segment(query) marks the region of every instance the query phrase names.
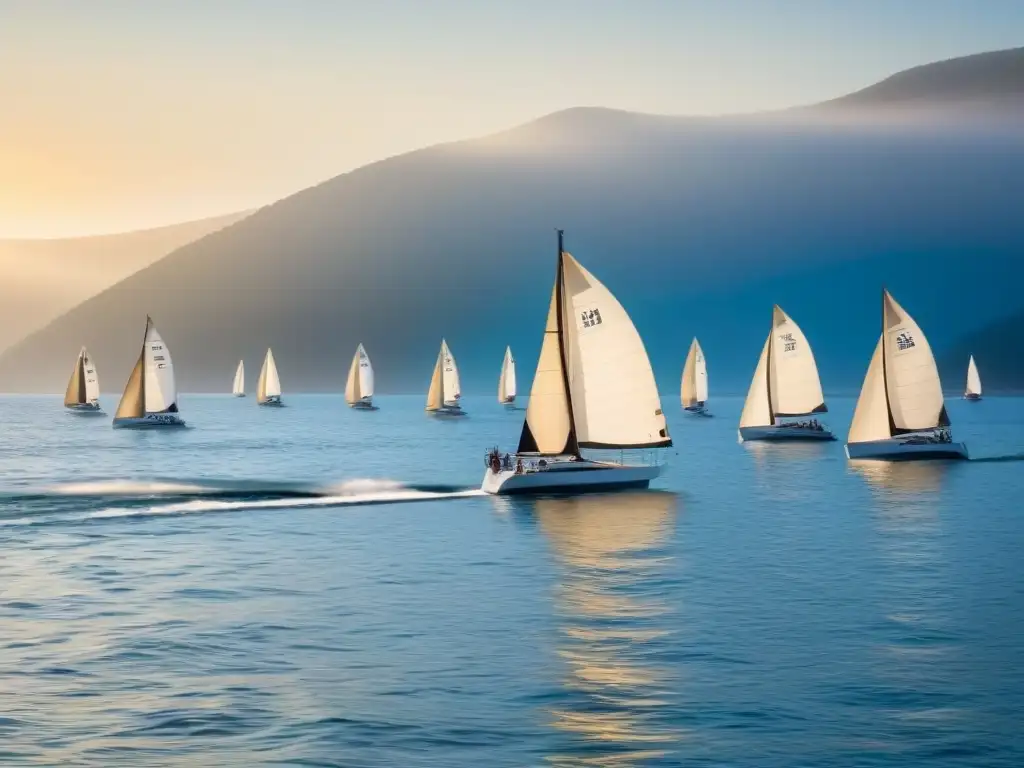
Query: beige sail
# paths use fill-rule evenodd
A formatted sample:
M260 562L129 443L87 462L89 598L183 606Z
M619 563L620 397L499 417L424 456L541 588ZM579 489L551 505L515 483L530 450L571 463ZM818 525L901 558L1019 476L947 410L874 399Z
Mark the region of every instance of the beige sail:
M575 431L579 446L595 448L651 447L671 445L652 368L641 338L625 310L608 289L568 253L564 253L562 270L565 307L562 319Z
M428 391L426 407L426 411L435 411L441 409L444 405L445 396L444 389L444 379L443 372L445 352L445 345L442 341L442 347L438 355Z
M772 417L800 416L827 411L813 352L802 329L776 304L773 309L773 331L771 337L772 345L770 359L769 377Z
M281 394L281 386L277 368L272 349L268 348L263 364L258 381L257 392L257 402L262 403L266 402L272 398L279 398Z
M145 349L144 349L131 373L115 414L115 418L142 418L145 414Z
M511 352L510 347L507 347L503 360L499 381L498 399L499 403L509 403L514 402L517 393L515 361Z
M880 337L873 354L856 406L848 436L848 442L853 443L883 440L892 437L889 421L889 414L883 369L883 342Z
M361 345L355 354L351 363L345 391L346 402L351 405L360 401L362 397L360 386L359 366Z
M692 341L684 365L681 384L681 401L684 408L691 408L707 401L708 397L708 387L706 365L703 351L696 337Z
M518 452L537 452L545 454L571 453L579 450L572 435L572 427L565 384L566 380L559 340L560 332L558 318L559 275L552 293L540 354L529 397L526 417Z
M980 397L982 393L982 387L979 372L972 354L969 359L968 371L965 392L966 395L972 395Z
M87 403L86 394L86 388L84 362L84 354L85 350L83 349L76 360L74 368L66 390L64 401L65 406Z
M883 337L883 359L889 410L893 426L897 432L921 431L948 425L940 379L930 346L923 332L910 316L886 290L883 296L884 314Z
M740 427L773 426L774 422L769 397L768 382L769 360L769 351L773 334L770 333L764 345L751 382L741 415Z

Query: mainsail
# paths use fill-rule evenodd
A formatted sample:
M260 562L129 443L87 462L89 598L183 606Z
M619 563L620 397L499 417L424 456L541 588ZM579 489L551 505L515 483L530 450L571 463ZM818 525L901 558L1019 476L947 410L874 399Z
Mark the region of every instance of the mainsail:
M455 359L450 350L445 340L442 340L441 354L443 361L443 374L442 372L443 383L444 403L449 406L453 405L457 405L461 395L461 388L458 368Z
M972 354L969 361L965 394L981 397L982 389L979 373Z
M763 348L746 400L740 422L741 427L774 425L777 418L802 416L827 412L814 356L806 337L800 327L776 304L773 309L772 329Z
M148 316L142 350L130 376L116 413L116 418L140 418L148 413L177 412L176 391L172 359L164 341Z
M263 403L272 398L279 398L281 394L281 386L277 368L273 355L272 350L268 348L261 371L258 382L257 393L257 403Z
M64 406L69 406L81 404L88 402L86 398L86 385L84 367L84 362L85 348L82 348L76 360L74 368L66 390L64 401Z
M507 347L503 361L499 382L498 399L499 403L510 403L514 401L517 393L516 388L516 381L515 362L511 352L510 347Z
M349 372L345 390L347 403L351 405L360 402L370 402L374 392L374 374L370 360L363 346L359 344L352 361Z
M708 399L708 384L706 363L703 351L696 337L692 341L684 365L681 386L681 401L684 408L691 408L705 403Z
M233 383L232 393L235 397L244 395L244 360L240 360L236 372Z
M847 441L853 443L888 439L897 435L949 426L936 364L926 337L913 319L887 291L883 291L883 314L882 333L871 361L857 404Z
M444 405L445 401L444 378L443 374L445 353L448 348L443 339L442 344L432 375L431 381L428 390L426 410L431 411L435 411L441 409Z
M578 455L580 448L607 448L612 449L671 446L671 442L651 366L641 339L628 315L608 289L562 248L562 234L559 230L557 271L541 350L518 452Z

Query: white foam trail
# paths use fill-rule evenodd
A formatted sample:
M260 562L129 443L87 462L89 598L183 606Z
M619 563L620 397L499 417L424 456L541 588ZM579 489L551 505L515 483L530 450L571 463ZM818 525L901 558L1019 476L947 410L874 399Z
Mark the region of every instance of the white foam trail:
M218 489L193 484L153 481L119 480L99 480L57 485L48 490L55 495L84 496L117 495L159 495L182 494L201 494L214 492Z

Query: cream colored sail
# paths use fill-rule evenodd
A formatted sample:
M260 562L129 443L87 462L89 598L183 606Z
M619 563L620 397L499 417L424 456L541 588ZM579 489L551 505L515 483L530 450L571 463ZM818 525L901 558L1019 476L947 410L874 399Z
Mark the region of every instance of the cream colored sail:
M273 355L272 350L268 348L259 377L257 391L257 401L260 403L266 402L271 398L280 397L281 393L281 386L277 368Z
M681 384L681 401L684 408L692 408L707 401L708 397L708 385L706 363L704 354L698 340L694 338L691 343L684 365Z
M575 432L580 448L614 448L661 446L671 445L653 372L641 338L627 313L607 288L568 253L564 253L562 266L565 309L562 320Z
M510 347L507 347L503 361L499 382L498 399L499 403L510 403L514 401L517 393L516 388L516 379L515 362L511 352Z
M373 395L374 385L374 379L372 365L361 343L355 353L351 364L346 385L346 400L350 405L361 401L370 402Z
M897 433L925 430L948 425L941 385L935 361L927 339L912 317L885 291L884 296L883 356L886 387L892 424Z
M83 348L82 353L83 370L85 385L85 394L86 402L94 403L98 401L100 393L100 387L95 366L87 350Z
M145 351L140 354L137 362L132 371L115 414L115 418L142 418L145 414Z
M979 373L973 355L971 355L969 361L965 394L970 395L981 396L982 392L982 387Z
M441 353L443 361L443 373L442 371L444 400L445 405L452 406L458 405L458 402L461 396L461 388L458 368L457 363L448 346L445 340L442 340L442 344Z
M444 406L445 400L443 369L446 345L442 341L442 346L440 350L436 361L428 391L426 407L426 411L434 411L439 410Z
M769 388L771 400L771 412L773 417L800 416L827 411L814 356L808 341L800 328L777 304L773 309L773 328L771 336L771 345L769 376Z
M143 352L144 360L144 405L146 413L159 413L176 409L176 386L172 359L168 348L153 323L147 317L147 329Z
M573 432L566 387L566 377L560 345L559 302L561 275L561 260L552 292L541 349L529 396L526 417L518 449L520 453L535 452L552 455L579 452Z
M85 350L83 347L75 361L74 368L67 387L64 400L64 406L70 406L80 404L87 402L86 393L84 367L84 360Z
M772 426L774 422L769 397L768 383L769 367L769 351L773 335L770 333L764 345L751 382L741 415L740 427Z
M857 402L848 437L848 442L853 443L883 440L892 437L889 420L889 414L883 369L883 342L880 337L874 352Z
M233 383L232 394L237 397L244 395L244 360L240 360L236 370L236 372Z

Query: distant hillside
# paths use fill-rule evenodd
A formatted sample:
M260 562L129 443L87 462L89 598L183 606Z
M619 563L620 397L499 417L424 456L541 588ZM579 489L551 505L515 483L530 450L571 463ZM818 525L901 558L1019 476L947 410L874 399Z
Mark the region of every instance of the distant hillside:
M961 387L965 380L968 358L973 355L977 363L985 392L1007 391L1024 392L1024 309L1008 317L1004 317L973 330L950 344L943 356L941 368L946 386Z
M712 392L744 392L768 327L772 302L778 302L801 324L814 346L826 388L853 392L859 387L878 333L879 289L884 282L923 326L938 351L956 335L1023 308L1024 248L1024 134L1013 127L991 133L932 118L894 131L878 125L837 127L822 119L671 118L595 109L574 109L483 139L432 147L361 168L268 206L236 225L193 242L81 305L0 357L0 389L57 391L65 385L68 362L83 342L93 350L106 388L120 389L135 358L145 314L151 313L174 354L185 391L224 391L240 356L254 367L272 344L286 390L340 390L352 351L361 340L373 359L381 392L425 392L442 334L460 361L465 392L494 391L504 346L511 343L527 386L536 358L553 272L555 226L566 228L568 248L613 289L632 314L648 346L663 391L676 392L684 353L693 334L699 336L708 358Z
M0 240L0 329L0 351L38 329L76 305L129 275L153 263L181 246L238 221L250 212L244 212L146 230L100 236L58 239Z

